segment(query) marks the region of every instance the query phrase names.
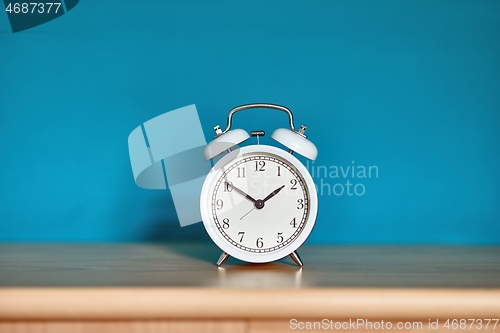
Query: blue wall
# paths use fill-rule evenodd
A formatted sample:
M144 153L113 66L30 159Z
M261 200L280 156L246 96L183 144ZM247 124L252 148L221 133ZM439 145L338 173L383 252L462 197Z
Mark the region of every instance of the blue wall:
M134 184L127 149L127 135L139 124L166 111L196 103L208 141L214 124L225 124L227 112L235 105L253 102L268 102L286 105L294 111L297 121L308 126L307 135L319 148L319 159L308 167L330 174L315 178L321 192L319 217L309 243L419 243L500 244L500 2L496 1L218 1L176 2L164 1L82 1L69 13L40 27L12 34L5 14L0 13L0 147L2 155L0 167L0 241L107 241L208 240L201 223L180 229L168 191L145 191ZM235 127L268 130L286 126L285 114L260 111L235 116ZM354 166L356 171L373 165L371 178L343 176L340 169ZM364 195L347 195L348 181Z

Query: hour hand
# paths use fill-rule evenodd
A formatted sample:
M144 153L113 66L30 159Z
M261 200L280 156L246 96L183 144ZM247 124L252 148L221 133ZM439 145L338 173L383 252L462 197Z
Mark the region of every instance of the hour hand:
M242 195L244 196L248 199L254 203L257 201L257 200L252 197L240 189L226 181L225 182L227 186L232 188Z
M272 192L266 197L263 200L263 202L265 202L273 197L285 187L285 185L282 185L282 186L278 188Z

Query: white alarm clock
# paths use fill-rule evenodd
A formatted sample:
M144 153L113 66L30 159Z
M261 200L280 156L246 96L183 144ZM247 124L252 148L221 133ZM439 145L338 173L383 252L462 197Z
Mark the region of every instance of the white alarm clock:
M247 262L260 263L277 260L289 255L298 266L302 266L302 262L296 251L305 241L313 229L317 215L318 203L316 189L311 176L305 166L291 154L295 152L315 161L317 154L317 147L304 136L306 127L302 125L299 130L294 129L293 113L287 107L271 104L247 104L232 109L228 115L227 127L223 132L218 125L214 127L216 134L215 139L205 147L204 155L207 160L226 153L214 166L204 181L200 201L201 216L205 227L210 237L223 252L217 263L218 267L231 256ZM250 137L247 132L241 129L231 130L232 116L237 112L253 108L266 108L280 110L288 114L290 129L281 128L274 131L271 137L290 149L286 151L276 147L259 144L259 136L266 134L262 131L255 131L250 134L257 137L257 145L236 147Z

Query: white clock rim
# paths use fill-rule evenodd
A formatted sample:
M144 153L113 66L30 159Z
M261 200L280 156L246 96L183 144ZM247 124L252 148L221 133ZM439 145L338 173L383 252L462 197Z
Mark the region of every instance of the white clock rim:
M200 208L202 220L205 228L210 237L221 250L233 257L247 262L258 263L262 263L269 262L281 259L289 255L300 247L306 240L309 236L316 222L318 203L316 188L312 178L306 167L293 155L277 147L265 145L251 145L239 148L222 157L212 168L206 178L203 185L200 198ZM211 210L208 204L210 195L209 190L220 168L239 156L249 153L267 153L274 154L282 158L294 166L303 178L305 182L309 196L309 213L303 229L297 238L288 245L271 253L255 253L245 252L236 248L225 240L223 236L218 232L214 221L210 213Z

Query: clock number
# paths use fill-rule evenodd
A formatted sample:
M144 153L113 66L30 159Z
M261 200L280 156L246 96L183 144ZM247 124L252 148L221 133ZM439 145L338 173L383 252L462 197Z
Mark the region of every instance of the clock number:
M297 180L295 179L291 179L290 181L291 185L292 183L291 190L295 190L297 189L296 184L297 186Z
M223 221L223 229L228 229L229 227L229 220L228 218L224 218Z
M255 161L255 171L265 171L265 161Z
M237 178L243 178L247 177L245 175L245 168L243 167L238 167L237 170L238 173Z
M223 201L222 199L218 199L216 202L217 210L221 210L223 207Z
M277 166L277 176L281 176L280 170L280 166Z
M229 182L226 182L224 188L224 192L231 192L233 189L233 184L230 180Z
M243 240L243 238L245 234L245 232L238 232L238 235L241 236L240 240L240 244Z
M284 233L280 232L277 234L277 243L279 243L283 242L284 239L282 235Z
M293 228L297 228L296 224L296 220L294 217L293 220L290 222L290 226L291 224Z
M263 238L261 237L259 237L256 242L257 249L258 248L262 248L264 244L263 243Z
M302 199L298 199L297 202L298 204L297 209L303 209L304 207L304 200Z

